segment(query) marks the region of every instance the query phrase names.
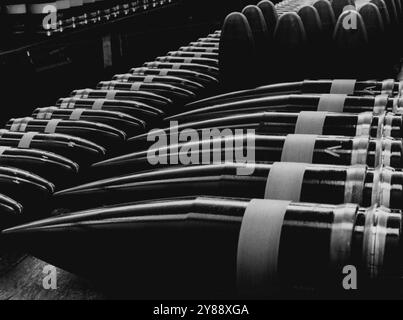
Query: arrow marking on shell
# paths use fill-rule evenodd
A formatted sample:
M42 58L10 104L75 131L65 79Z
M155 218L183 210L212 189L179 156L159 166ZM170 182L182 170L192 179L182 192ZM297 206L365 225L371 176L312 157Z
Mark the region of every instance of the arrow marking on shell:
M374 86L369 86L371 87L366 87L363 91L368 93L369 94L374 95L373 89L374 90L377 88Z
M337 153L337 150L342 148L341 144L340 146L338 146L330 147L324 150L324 152L338 158L340 157L340 154Z

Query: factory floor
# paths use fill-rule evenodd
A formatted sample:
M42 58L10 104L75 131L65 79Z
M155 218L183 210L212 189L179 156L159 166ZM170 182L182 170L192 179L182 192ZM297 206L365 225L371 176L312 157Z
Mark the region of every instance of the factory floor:
M98 300L106 298L105 296L85 281L72 274L57 268L57 285L56 289L45 289L43 284L48 274L45 271L48 264L33 257L22 254L13 254L4 254L0 259L0 300L62 300L66 299L71 300Z

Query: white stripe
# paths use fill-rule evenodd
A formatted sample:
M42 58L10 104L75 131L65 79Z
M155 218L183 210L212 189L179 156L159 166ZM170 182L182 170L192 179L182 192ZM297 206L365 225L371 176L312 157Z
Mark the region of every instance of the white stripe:
M105 100L101 99L96 99L93 104L92 107L93 110L101 110L103 107Z
M51 134L56 132L56 129L61 120L62 119L51 119L47 124L44 131L46 133Z
M147 77L146 75L143 81L145 83L152 83L155 77L155 76L148 75Z
M278 261L282 228L286 211L291 202L285 201L263 200L256 199L251 201L246 209L242 222L239 236L237 254L237 286L241 294L251 296L261 296L273 290L273 286L278 278Z
M114 100L116 95L116 91L107 91L106 96L105 98L109 100Z
M72 120L80 120L81 117L83 112L86 110L84 109L75 109L71 114L69 119Z
M304 174L308 165L309 164L297 163L278 162L273 164L271 168L268 176L266 188L265 193L265 199L284 200L296 201L300 201L300 198Z
M83 4L83 0L70 0L70 6L73 7L82 6Z
M354 93L355 86L357 81L356 80L344 79L341 79L337 80L333 80L330 92L332 94L345 94L350 95Z
M26 4L14 4L12 5L6 5L6 12L9 14L26 14L27 12Z
M57 7L56 2L50 2L48 3L31 4L30 3L29 8L30 13L35 14L47 14L50 12L57 12Z
M32 142L33 138L38 134L35 132L27 132L22 136L18 145L18 148L25 149L29 149Z
M328 112L308 111L304 111L299 113L295 128L295 134L313 134L322 135L325 121L327 116Z
M160 76L167 76L169 74L170 70L168 69L161 69L159 73Z
M325 95L321 95L320 100L318 106L318 111L341 112L345 111L344 110L345 101L347 97L347 95L343 94L323 94Z
M69 9L70 7L70 1L68 0L58 0L57 2L56 0L56 5L58 10L60 10Z
M140 82L136 82L132 83L132 84L130 88L131 91L139 91L142 85L142 83Z
M281 159L282 162L291 162L308 163L312 163L315 144L318 137L317 135L310 135L298 134L296 135L288 135L285 140L282 152Z
M25 132L29 121L33 120L33 118L31 117L27 117L25 118L15 119L12 125L11 126L10 131L17 132Z

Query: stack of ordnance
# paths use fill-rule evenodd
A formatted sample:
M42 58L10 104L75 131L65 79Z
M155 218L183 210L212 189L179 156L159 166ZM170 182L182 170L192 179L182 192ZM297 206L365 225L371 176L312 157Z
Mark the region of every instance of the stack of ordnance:
M386 78L400 70L401 47L398 43L391 54L386 53L384 49L400 38L403 16L399 0L382 1L374 0L364 3L354 11L354 2L347 0L339 0L330 2L326 1L308 1L295 1L279 3L276 7L261 3L257 6L248 6L240 13L233 13L228 16L224 24L221 46L221 56L220 63L223 84L226 90L242 89L268 83L298 80L310 78L319 79L347 78L372 79Z
M131 1L117 0L31 0L6 0L1 7L1 18L5 20L3 26L10 33L14 35L23 34L30 36L34 33L41 34L49 36L53 34L83 27L135 14L165 5L174 2L171 0L135 0Z
M138 297L193 297L214 298L255 297L346 295L401 295L403 264L402 212L403 208L403 112L402 83L389 78L395 78L401 55L397 39L403 19L400 0L374 0L355 10L351 1L286 1L275 6L266 0L255 6L249 5L240 13L232 13L226 19L222 29L129 72L99 83L96 89L75 90L70 97L60 99L54 107L36 109L30 118L11 119L0 137L1 152L0 163L28 170L51 180L55 190L45 209L34 197L35 213L54 216L4 230L2 236L9 245L20 247L36 257L114 290ZM22 207L15 202L16 209L4 211L5 218L18 216ZM52 162L52 173L42 161ZM2 226L11 226L6 218ZM24 219L36 218L30 213Z
M10 119L0 133L0 165L14 168L1 168L1 192L15 201L5 197L0 218L0 229L25 221L49 215L51 210L47 205L54 191L79 184L86 178L87 172L92 164L125 153L127 140L132 137L143 134L149 129L160 126L164 118L181 109L186 104L201 98L210 96L218 90L218 53L209 48L189 46L170 52L152 62L145 63L142 67L132 69L129 73L116 75L111 81L102 81L93 89L74 90L69 97L60 98L53 106L35 109L30 117ZM200 43L215 42L219 32L198 40Z

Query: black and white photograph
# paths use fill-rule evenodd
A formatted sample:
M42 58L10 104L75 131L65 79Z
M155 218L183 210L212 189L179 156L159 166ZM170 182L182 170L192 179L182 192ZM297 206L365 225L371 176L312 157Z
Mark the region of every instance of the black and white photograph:
M129 301L144 308L144 319L256 318L269 312L254 307L277 301L403 300L403 0L0 0L0 300Z

